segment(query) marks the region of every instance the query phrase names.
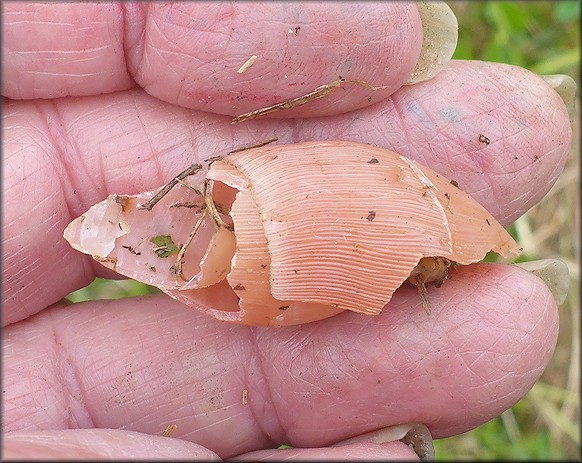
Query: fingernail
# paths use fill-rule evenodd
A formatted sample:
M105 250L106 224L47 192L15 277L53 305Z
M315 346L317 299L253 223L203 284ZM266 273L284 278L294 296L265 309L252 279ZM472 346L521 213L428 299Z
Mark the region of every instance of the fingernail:
M571 77L567 75L563 75L549 75L541 76L559 95L564 102L569 114L571 125L574 121L575 111L575 98L577 87L575 80Z
M331 445L333 447L342 446L357 443L366 443L383 444L389 442L400 441L412 448L422 461L427 461L434 460L435 454L432 437L429 430L425 425L418 423L406 423L408 424L397 425L384 428L363 434Z
M413 84L430 79L440 72L450 60L454 52L457 45L458 35L458 24L456 16L448 5L441 1L436 1L432 2L418 2L417 6L422 23L423 39L422 47L419 59L414 70L405 84Z
M570 279L568 267L566 263L557 259L544 259L514 264L534 274L543 280L549 288L558 305L561 305L565 300L568 293L570 283Z

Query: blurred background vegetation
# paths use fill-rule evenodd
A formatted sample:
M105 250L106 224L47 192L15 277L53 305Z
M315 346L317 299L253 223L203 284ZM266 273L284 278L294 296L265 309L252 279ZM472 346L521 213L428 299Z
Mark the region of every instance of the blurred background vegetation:
M468 433L435 442L437 460L580 460L580 227L580 165L579 161L580 133L580 95L578 91L573 144L565 170L548 195L510 228L510 232L524 248L524 256L519 260L558 258L568 263L571 279L569 295L560 308L560 333L555 354L541 379L523 400L499 417ZM520 66L542 75L553 74L566 74L574 78L580 90L580 1L532 2L491 2L458 1L449 3L459 21L459 40L454 59L475 59L506 63Z
M559 258L568 264L571 277L571 291L560 309L560 334L555 354L541 379L524 399L499 417L468 433L435 442L437 460L580 460L580 325L579 298L580 274L579 270L580 256L579 113L580 109L578 92L573 145L567 165L559 180L544 200L516 222L509 230L524 248L525 260L548 258ZM458 1L449 3L459 20L459 41L454 59L475 59L507 63L524 67L539 74L567 74L574 78L580 88L580 1L534 2L495 2ZM91 285L67 296L71 302L96 299L112 299L153 293L157 290L133 281L113 281L97 279Z

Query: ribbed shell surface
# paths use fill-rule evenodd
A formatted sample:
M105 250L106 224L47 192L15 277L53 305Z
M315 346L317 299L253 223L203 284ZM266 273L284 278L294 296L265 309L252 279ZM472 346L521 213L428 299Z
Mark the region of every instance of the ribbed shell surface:
M238 152L212 164L209 176L218 179L222 176L225 182L244 191L238 194L232 212L237 240L237 250L229 280L235 291L240 272L250 272L239 263L244 259L257 275L268 276L270 293L276 301L302 301L371 314L379 313L395 291L406 279L422 257L441 256L462 264L468 264L482 259L488 251L493 250L503 255L517 251L516 243L497 221L472 198L435 172L397 154L374 146L344 142L312 142L293 145L267 146ZM267 268L258 268L257 263L266 257L270 260ZM259 303L262 295L254 301L247 304Z
M230 212L236 232L237 243L231 270L227 277L229 284L239 298L240 313L237 318L248 324L278 326L309 322L335 315L343 310L326 305L306 302L277 300L272 296L270 284L270 265L271 261L263 225L252 191L245 189L248 185L240 175L233 171L233 167L223 163L216 163L209 173L208 177L240 189L233 204Z

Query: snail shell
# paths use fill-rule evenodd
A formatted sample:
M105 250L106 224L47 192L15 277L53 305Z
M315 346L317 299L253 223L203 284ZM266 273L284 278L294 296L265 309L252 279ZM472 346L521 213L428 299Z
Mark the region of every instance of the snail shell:
M347 142L328 141L283 145L269 145L237 152L212 162L205 176L214 185L210 195L221 207L222 227L207 219L182 257L185 277L176 279L175 265L160 264L153 277L143 270L155 256L142 246L147 237L160 232L159 224L173 222L175 242L184 243L196 216L192 209L169 207L177 201L198 195L181 184L150 211L137 209L137 202L150 198L154 192L108 200L112 207L117 207L117 220L124 226L111 227L116 236L107 235L109 247L100 246L98 260L122 274L159 287L173 297L198 308L203 300L202 309L219 319L247 324L279 326L309 322L329 317L345 310L371 315L379 314L397 288L409 278L441 283L447 275L435 269L434 263L468 264L479 261L491 250L504 256L521 251L503 227L478 203L448 180L430 169L390 151L370 145ZM72 222L64 235L77 249L97 256L93 248L80 245L83 226ZM217 284L228 291L225 281L232 290L219 301L206 287ZM141 246L143 253L130 259L125 254L120 261L121 250ZM85 219L84 228L99 221ZM119 237L124 228L132 231ZM195 181L190 187L201 191Z

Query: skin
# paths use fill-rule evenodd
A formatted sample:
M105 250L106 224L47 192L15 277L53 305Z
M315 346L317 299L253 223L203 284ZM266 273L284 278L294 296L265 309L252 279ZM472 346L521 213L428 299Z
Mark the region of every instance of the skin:
M567 111L557 94L539 77L513 66L478 62L453 62L430 82L402 87L420 51L420 24L414 5L299 4L281 14L275 7L186 4L31 4L5 2L3 36L6 53L4 72L3 229L3 449L5 458L140 458L356 458L379 459L417 457L404 443L365 441L342 446L341 441L377 429L408 422L423 422L436 439L462 433L488 421L519 401L538 379L553 353L558 329L557 307L543 281L518 268L482 263L460 268L441 288L430 291L432 315L427 317L414 287L401 287L380 316L372 317L347 313L309 325L277 329L247 327L222 323L163 296L69 305L59 301L69 293L86 285L96 276L114 277L92 259L71 249L61 236L66 224L112 192L130 194L158 187L195 161L277 135L281 144L324 138L371 142L418 160L456 181L507 226L542 198L556 180L564 164L571 135ZM232 116L306 93L335 79L337 73L386 88L374 91L357 86L275 117L231 125ZM261 38L276 37L283 23L284 38L272 40L264 65L257 62L243 74L236 73ZM160 437L168 424L178 424L172 438ZM305 91L287 85L289 78L304 82ZM289 35L287 24L300 24L302 33ZM225 38L211 31L235 28L235 33ZM280 442L300 448L274 452ZM479 142L480 133L492 140L489 146ZM242 390L248 390L248 404L241 404ZM406 24L395 35L394 24ZM238 102L232 92L246 96Z

